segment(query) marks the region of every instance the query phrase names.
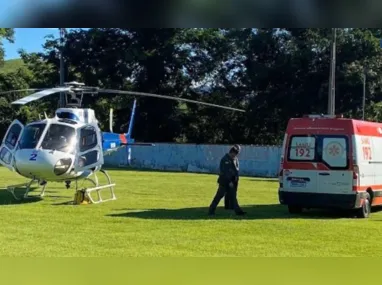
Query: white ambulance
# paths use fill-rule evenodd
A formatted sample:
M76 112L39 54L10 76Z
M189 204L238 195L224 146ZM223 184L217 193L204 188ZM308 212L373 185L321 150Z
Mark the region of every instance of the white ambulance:
M283 144L279 177L279 200L281 204L287 205L290 213L300 213L303 208L331 208L354 209L360 219L369 217L372 206L382 205L382 124L378 123L349 119L338 116L307 115L302 118L292 118L288 123Z

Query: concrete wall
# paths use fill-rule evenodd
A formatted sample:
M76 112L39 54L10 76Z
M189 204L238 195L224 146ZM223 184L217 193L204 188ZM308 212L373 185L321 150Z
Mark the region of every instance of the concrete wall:
M221 158L229 149L231 145L204 145L182 144L157 144L153 147L141 146L132 146L130 154L130 166L139 169L146 169L176 171L206 173L218 173L219 163ZM240 154L240 174L246 176L271 177L277 177L281 152L280 146L242 146L242 151ZM109 166L129 166L129 148L123 148L105 157L105 164Z

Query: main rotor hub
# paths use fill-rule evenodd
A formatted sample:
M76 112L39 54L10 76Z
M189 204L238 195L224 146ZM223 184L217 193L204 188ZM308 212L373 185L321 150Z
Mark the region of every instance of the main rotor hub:
M65 86L70 88L70 90L65 93L65 101L66 105L64 106L68 107L81 108L82 104L83 96L85 94L97 94L99 88L97 87L88 87L83 83L81 83L74 81L70 82L68 82L64 83Z

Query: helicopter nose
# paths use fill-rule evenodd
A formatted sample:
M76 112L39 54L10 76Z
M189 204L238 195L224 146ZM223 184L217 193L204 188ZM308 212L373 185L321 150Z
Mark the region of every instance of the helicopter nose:
M17 169L20 174L30 177L34 177L43 179L47 179L50 177L54 176L54 167L58 160L56 155L54 155L48 151L40 150L18 150L15 154L15 165Z

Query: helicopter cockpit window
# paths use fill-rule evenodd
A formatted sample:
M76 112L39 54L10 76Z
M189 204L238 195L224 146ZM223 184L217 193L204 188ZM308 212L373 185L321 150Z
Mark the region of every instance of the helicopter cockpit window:
M35 124L31 125L27 125L24 130L20 139L19 144L19 148L22 149L32 149L36 148L37 145L46 126L46 124Z
M80 151L83 152L91 149L97 146L97 135L96 131L94 127L89 126L81 130L80 145Z
M75 143L76 133L74 128L70 126L58 124L51 124L41 145L42 149L54 150L64 152L72 152L75 148Z
M6 138L5 139L5 145L11 150L13 150L16 145L17 140L22 130L21 126L17 124L16 124L12 126Z

